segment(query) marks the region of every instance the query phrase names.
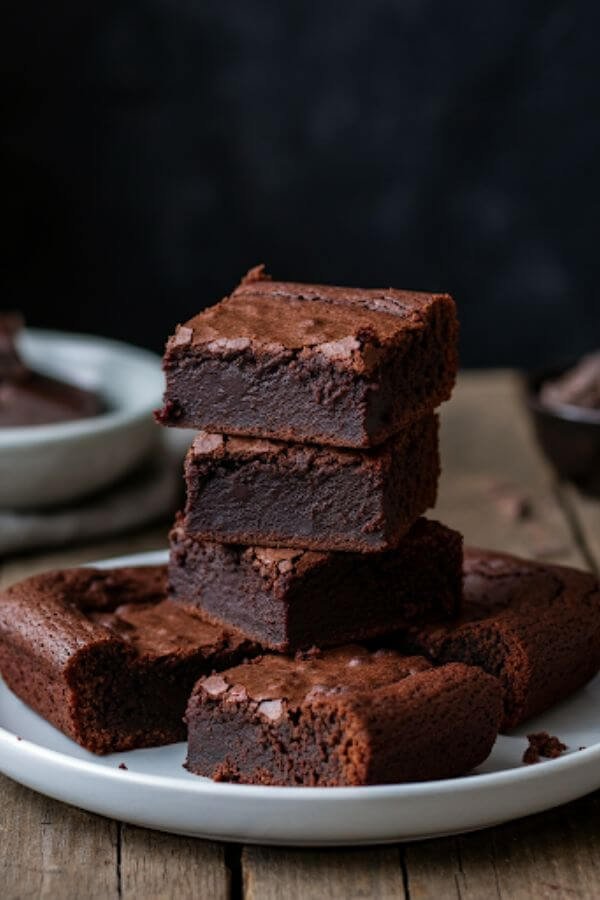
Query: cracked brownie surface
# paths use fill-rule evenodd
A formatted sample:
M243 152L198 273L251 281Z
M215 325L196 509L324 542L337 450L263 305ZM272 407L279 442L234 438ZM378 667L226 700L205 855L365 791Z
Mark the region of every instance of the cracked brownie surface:
M235 434L349 447L368 447L379 443L433 409L450 396L458 365L458 325L454 301L447 295L383 289L371 290L271 281L261 267L254 268L231 295L178 328L167 344L164 359L166 379L165 406L157 416L162 424Z
M498 680L475 668L456 663L435 669L422 657L406 657L390 649L371 651L359 646L348 646L291 657L266 656L198 681L188 705L188 770L220 780L279 785L358 785L435 779L460 775L482 762L488 755L496 737L501 711L501 695Z
M592 574L565 567L528 561L506 554L469 548L465 550L463 611L456 623L413 629L405 646L423 653L436 662L460 661L480 666L500 679L503 687L505 708L503 729L510 729L531 716L538 714L568 696L594 676L600 667L600 593L597 579Z

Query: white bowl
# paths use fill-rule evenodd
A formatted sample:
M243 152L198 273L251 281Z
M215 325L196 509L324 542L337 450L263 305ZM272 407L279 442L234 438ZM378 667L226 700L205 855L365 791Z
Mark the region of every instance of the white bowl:
M161 405L163 381L159 357L126 344L96 337L41 330L27 329L20 338L19 346L24 358L33 369L99 393L108 411L95 417L65 423L0 429L0 508L11 509L36 508L67 503L111 484L136 466L160 439L160 429L152 419L152 411Z

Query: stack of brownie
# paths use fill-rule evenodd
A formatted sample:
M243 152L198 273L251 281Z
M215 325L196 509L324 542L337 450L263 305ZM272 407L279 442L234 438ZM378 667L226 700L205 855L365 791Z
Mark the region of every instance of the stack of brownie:
M477 671L434 671L424 659L355 644L453 617L459 612L462 577L462 536L421 515L435 504L440 468L436 408L449 397L456 377L458 324L454 302L448 295L316 286L271 281L260 267L250 272L233 294L179 328L168 343L164 361L167 385L161 423L199 429L185 462L186 504L171 533L170 592L177 603L192 604L214 622L237 629L268 653L234 670L200 681L188 708L190 770L226 779L305 783L358 782L447 775L464 771L487 754L495 728L498 703L494 685ZM421 752L393 760L388 752L366 767L345 759L344 775L332 773L341 760L330 749L351 739L324 733L312 704L298 720L293 746L301 741L304 754L274 754L273 746L290 723L283 711L317 689L319 702L332 693L327 713L338 723L352 714L345 694L361 693L361 703L377 710L372 724L393 744L403 727L414 730L427 705L429 719ZM470 717L472 737L465 757L464 740L451 740ZM404 727L399 724L397 703L404 711ZM450 707L454 716L450 731L446 713ZM453 743L463 748L458 754L447 749Z
M431 618L449 617L458 611L462 572L462 537L439 524L419 517L435 503L440 467L436 407L450 396L457 370L457 323L455 305L450 296L313 286L269 281L260 268L249 273L232 295L178 328L165 350L166 402L159 419L165 424L199 428L185 463L187 500L171 534L170 585L174 598L195 604L216 621L235 626L269 650L288 653L373 638Z
M435 502L439 466L436 407L451 394L457 367L457 322L453 300L445 295L338 288L271 282L260 268L252 271L230 297L178 328L165 353L166 403L158 418L165 424L200 429L186 459L187 502L171 533L170 566L98 570L87 568L40 574L0 592L0 668L8 687L50 722L91 751L101 754L188 739L187 767L193 773L237 782L298 785L353 785L436 779L461 775L486 759L497 735L562 700L592 677L600 668L600 589L594 575L470 548L463 555L461 535L421 515Z

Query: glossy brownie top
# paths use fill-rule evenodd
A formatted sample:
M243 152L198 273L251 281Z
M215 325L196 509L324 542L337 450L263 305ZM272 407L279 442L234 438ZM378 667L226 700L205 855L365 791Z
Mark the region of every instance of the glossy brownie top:
M435 655L447 637L473 627L478 627L477 623L502 624L517 628L537 626L542 644L547 635L582 620L582 615L588 621L600 615L600 591L596 577L590 573L556 565L539 563L506 554L469 547L464 550L464 583L462 611L460 617L452 622L414 627L413 633L418 635L418 647L425 647L428 653Z
M124 644L141 657L152 658L201 650L208 655L228 647L241 646L246 639L234 629L216 625L204 619L196 609L166 600L167 566L151 566L114 569L82 568L44 573L22 581L0 593L0 638L16 640L40 657L54 663L64 663L80 650L108 642Z
M561 614L565 612L564 605L574 601L578 604L582 597L598 592L598 582L593 574L557 565L543 564L500 553L472 548L466 548L464 562L464 621L474 621L491 618L507 612L526 613L533 611L542 614L544 609L551 610L558 600L561 605ZM599 615L600 611L600 594L598 594Z
M349 360L368 343L374 347L396 341L404 331L426 328L434 309L443 306L451 317L455 316L454 302L449 295L422 293L390 289L363 289L272 281L264 274L264 266L251 270L231 295L178 327L169 344L169 348L208 345L211 350L242 350L251 345L275 351L279 348L294 350L313 348L332 360Z
M371 449L368 454L353 448L341 448L251 437L240 437L202 431L197 433L187 454L188 463L209 459L234 458L242 461L257 458L281 462L286 461L295 463L307 471L315 464L332 462L342 465L353 465L358 464L366 466L392 457L397 450L415 437L427 432L435 431L437 437L438 418L434 413L421 418L377 447Z
M216 652L224 646L224 628L214 624L201 617L198 611L167 599L154 603L126 604L118 607L111 613L90 614L94 622L108 630L131 646L139 656L156 658L173 654L182 654L202 648L205 653Z
M259 712L270 718L277 718L281 712L283 702L296 705L332 695L364 694L432 668L426 660L417 656L403 656L393 650L383 649L372 651L357 645L347 645L338 648L299 655L294 658L283 656L265 656L201 680L199 684L209 697L227 702L254 701L259 703Z
M226 545L229 551L237 550L239 562L251 567L259 574L266 587L281 578L295 579L310 572L317 566L331 558L333 551L322 552L297 548L232 545ZM413 525L397 551L389 551L389 559L399 555L405 550L409 553L418 547L429 548L434 553L436 548L446 545L458 554L458 547L462 548L462 536L436 521L421 516ZM193 548L197 542L187 534L182 513L178 513L170 537L172 547L189 544ZM349 556L347 561L351 563L353 557Z

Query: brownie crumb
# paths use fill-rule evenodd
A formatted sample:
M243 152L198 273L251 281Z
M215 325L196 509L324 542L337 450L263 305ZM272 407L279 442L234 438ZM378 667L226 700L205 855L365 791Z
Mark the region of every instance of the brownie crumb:
M523 762L527 765L538 763L542 757L548 759L554 759L559 757L568 748L555 736L551 736L546 731L527 735L529 744L523 756Z
M23 740L22 737L17 735L16 737L17 741L21 741Z
M128 768L125 763L120 763L118 767L119 769L124 770L128 770Z

